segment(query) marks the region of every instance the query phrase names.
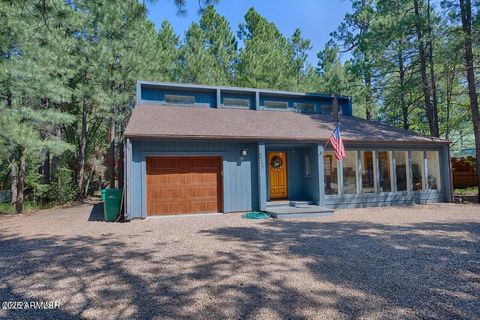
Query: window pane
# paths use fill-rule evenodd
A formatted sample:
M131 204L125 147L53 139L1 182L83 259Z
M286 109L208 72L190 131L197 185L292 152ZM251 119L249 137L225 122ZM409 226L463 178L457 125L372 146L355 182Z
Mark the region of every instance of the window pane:
M315 104L313 103L294 103L295 108L299 111L304 112L315 112Z
M165 95L165 103L176 104L195 104L195 97L193 96L173 95Z
M335 157L334 152L330 151L325 151L324 156L324 177L325 191L324 191L326 195L334 195L338 194L338 190L337 169L338 168L337 163L338 163Z
M408 180L407 175L407 157L408 153L405 151L396 151L395 154L396 166L395 171L396 169L396 179L397 191L407 191Z
M284 101L264 101L264 106L268 108L283 109L287 109L288 107L288 102Z
M356 174L357 166L356 151L347 151L344 159L343 160L343 170L344 194L352 194L357 193L357 189Z
M249 108L250 106L250 101L249 99L231 98L224 98L223 103L224 101L224 106L238 107Z
M365 193L374 193L375 191L374 180L374 171L373 152L371 151L362 151L361 153L362 165L362 192Z
M320 113L325 114L332 114L332 106L330 105L321 105L320 108Z
M423 188L422 184L424 173L424 152L422 151L413 151L411 152L412 156L412 167L411 165L412 172L412 176L413 190L415 191L424 189Z
M391 152L387 151L380 151L379 153L378 151L379 167L379 178L380 176L379 186L380 192L391 192L392 188L390 168L391 156Z
M428 173L427 177L428 189L435 190L440 190L441 188L440 182L441 182L440 178L439 161L439 155L438 151L427 151L427 167Z

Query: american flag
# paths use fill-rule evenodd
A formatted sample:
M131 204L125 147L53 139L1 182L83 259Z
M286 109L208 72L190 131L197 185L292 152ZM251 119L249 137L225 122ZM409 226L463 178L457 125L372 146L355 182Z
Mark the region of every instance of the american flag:
M335 151L335 156L338 160L342 160L345 156L345 151L342 139L341 138L339 126L337 126L332 133L329 140L331 144Z

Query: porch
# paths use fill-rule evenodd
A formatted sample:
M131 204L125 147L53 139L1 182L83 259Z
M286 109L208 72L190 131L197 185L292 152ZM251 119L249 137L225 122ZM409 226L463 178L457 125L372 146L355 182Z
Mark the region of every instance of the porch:
M330 216L334 214L334 210L332 209L317 205L312 201L272 201L267 203L267 208L266 212L271 216L275 218L284 219L296 218L319 217Z
M329 215L333 214L333 210L321 206L321 194L323 194L323 159L320 145L304 143L293 144L279 143L258 143L259 169L258 171L260 210L269 213L272 217L279 218L310 217Z
M323 213L327 209L400 205L450 201L452 193L450 175L448 145L418 145L403 143L386 147L371 143L359 144L346 144L346 157L338 162L330 146L323 150L323 144L305 143L291 144L281 143L262 143L258 144L258 188L259 210L279 215L288 212L308 213L312 211Z

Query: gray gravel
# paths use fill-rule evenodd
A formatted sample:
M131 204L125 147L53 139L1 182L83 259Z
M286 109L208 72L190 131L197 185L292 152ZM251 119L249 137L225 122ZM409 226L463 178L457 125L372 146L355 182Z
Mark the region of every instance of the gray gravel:
M445 204L407 207L341 210L331 217L284 221L270 220L258 221L241 219L240 214L162 218L120 224L100 222L102 208L98 205L86 204L78 207L49 210L27 215L0 217L0 301L57 301L60 308L53 310L0 310L0 317L17 319L30 318L72 319L81 318L122 319L145 318L173 319L184 318L278 319L282 318L313 319L372 319L453 318L480 319L480 206Z

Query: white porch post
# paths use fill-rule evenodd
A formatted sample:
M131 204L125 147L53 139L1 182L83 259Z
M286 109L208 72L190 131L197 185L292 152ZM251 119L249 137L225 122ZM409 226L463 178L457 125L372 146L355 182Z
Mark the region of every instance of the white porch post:
M317 163L316 167L318 171L316 177L317 177L318 185L318 205L322 206L325 204L324 177L324 154L323 145L321 144L317 144L314 146L315 152L314 151L315 156L315 160Z
M266 165L265 162L266 157L265 144L264 142L258 142L258 152L257 156L258 168L258 189L259 211L266 211L267 197Z

